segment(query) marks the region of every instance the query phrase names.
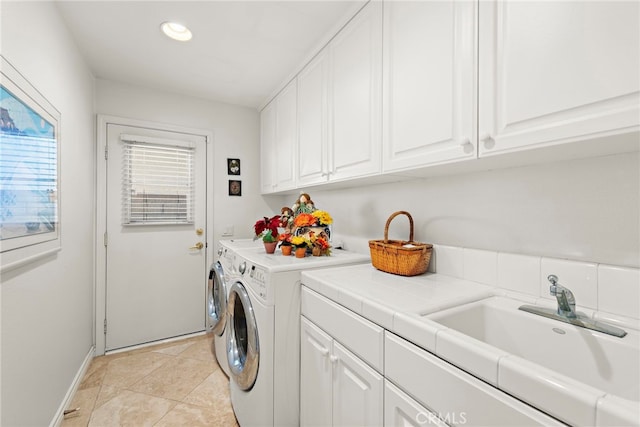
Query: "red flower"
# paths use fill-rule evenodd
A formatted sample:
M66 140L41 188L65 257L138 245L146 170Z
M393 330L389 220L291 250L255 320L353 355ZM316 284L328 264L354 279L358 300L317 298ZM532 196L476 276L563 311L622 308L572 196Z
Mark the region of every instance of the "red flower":
M280 220L280 216L276 215L271 218L264 217L263 219L257 221L254 226L255 235L259 237L265 230L271 230L272 237L278 236L278 228Z

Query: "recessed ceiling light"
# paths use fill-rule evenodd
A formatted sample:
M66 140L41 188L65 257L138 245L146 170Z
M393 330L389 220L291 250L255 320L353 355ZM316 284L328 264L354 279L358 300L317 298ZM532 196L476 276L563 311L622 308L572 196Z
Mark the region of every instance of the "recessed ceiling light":
M192 33L188 28L181 24L174 22L165 22L161 24L161 29L165 35L175 40L182 41L189 41L192 37Z

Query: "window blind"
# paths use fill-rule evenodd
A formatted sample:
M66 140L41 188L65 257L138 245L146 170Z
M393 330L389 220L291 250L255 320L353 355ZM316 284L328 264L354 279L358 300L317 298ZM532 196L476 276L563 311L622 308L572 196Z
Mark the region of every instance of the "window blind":
M0 133L0 222L1 226L0 239L7 239L37 233L53 231L57 225L57 143L55 138L41 137L34 137L14 134Z
M123 225L168 224L192 224L194 220L195 186L194 173L194 147L169 145L139 141L123 140L122 200L123 220Z

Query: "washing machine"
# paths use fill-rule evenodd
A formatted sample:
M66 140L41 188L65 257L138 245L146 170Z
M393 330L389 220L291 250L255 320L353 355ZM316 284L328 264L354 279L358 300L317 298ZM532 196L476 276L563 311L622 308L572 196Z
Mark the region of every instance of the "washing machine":
M261 426L299 426L300 306L300 271L353 264L370 263L370 256L334 249L331 256L296 258L292 256L282 256L279 251L271 255L255 250L238 250L235 263L238 274L232 282L229 292L227 311L227 357L230 370L230 397L237 420L242 427Z
M214 354L218 363L225 374L229 377L229 370L227 361L225 348L226 344L226 310L229 286L228 282L233 280L235 274L233 261L235 258L235 251L242 248L258 248L262 247L261 241L255 241L251 239L234 239L232 240L220 240L218 243L218 259L211 265L208 279L207 300L206 308L207 330L213 333Z

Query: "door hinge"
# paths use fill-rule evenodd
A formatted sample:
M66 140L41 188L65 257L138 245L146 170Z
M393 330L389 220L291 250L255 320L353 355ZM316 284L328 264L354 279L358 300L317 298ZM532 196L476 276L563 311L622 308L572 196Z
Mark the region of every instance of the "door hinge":
M108 161L108 145L105 145L104 156L106 161L107 159Z
M103 238L104 246L107 247L108 243L108 235L106 231L103 236Z
M104 322L104 335L108 334L107 333L107 320L105 317Z

